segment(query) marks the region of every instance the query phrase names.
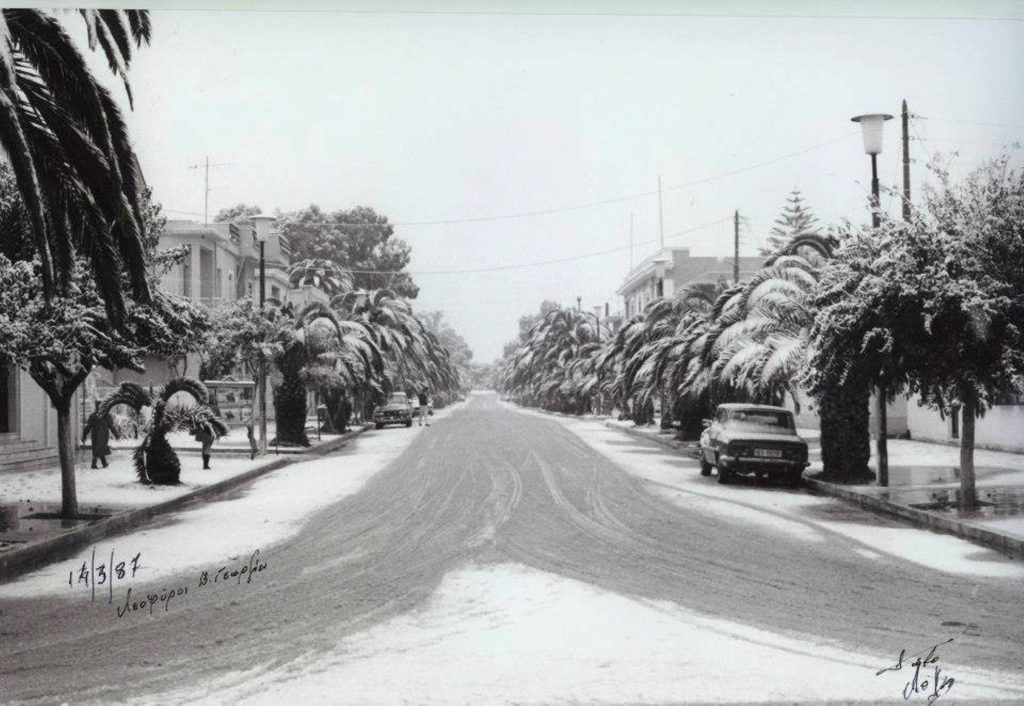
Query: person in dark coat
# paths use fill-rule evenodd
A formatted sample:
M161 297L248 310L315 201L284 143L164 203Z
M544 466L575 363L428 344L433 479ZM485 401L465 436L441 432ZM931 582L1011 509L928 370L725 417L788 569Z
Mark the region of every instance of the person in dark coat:
M254 460L257 454L259 449L255 435L254 428L254 424L251 420L246 424L247 432L247 437L250 445L251 453L251 460Z
M195 432L195 437L202 445L203 470L210 470L210 460L212 452L212 445L215 439L214 432L204 425Z
M97 469L97 460L101 463L103 468L109 467L106 458L111 453L109 441L112 432L117 439L118 437L112 418L109 414L98 416L99 402L97 401L95 410L89 417L83 430L82 443L89 437L92 457L91 468Z
M429 422L426 421L426 417L428 412L428 394L425 388L416 393L419 405L418 412L419 422L419 426L430 426Z

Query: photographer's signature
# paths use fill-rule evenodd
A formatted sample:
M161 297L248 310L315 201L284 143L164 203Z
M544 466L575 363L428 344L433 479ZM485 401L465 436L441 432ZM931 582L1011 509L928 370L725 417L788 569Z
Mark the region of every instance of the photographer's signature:
M904 699L909 700L917 695L925 697L929 705L950 692L955 684L955 678L944 673L938 664L939 660L937 649L941 646L954 642L951 638L911 655L907 655L905 649L900 651L895 664L876 671L876 677L889 672L895 672L903 670L905 666L913 671L911 678L903 685L902 694ZM906 662L912 657L913 661Z

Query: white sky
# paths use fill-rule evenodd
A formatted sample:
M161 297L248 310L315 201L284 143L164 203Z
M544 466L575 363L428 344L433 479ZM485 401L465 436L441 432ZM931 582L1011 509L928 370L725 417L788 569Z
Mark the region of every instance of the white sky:
M931 10L919 2L888 11L881 4L792 4L790 14L887 14L885 18L755 17L405 13L155 11L153 45L139 52L130 72L137 107L128 118L147 179L170 217L203 219L202 171L188 168L204 159L227 164L211 170L210 214L241 201L289 211L315 202L327 210L367 204L397 222L461 219L559 208L651 191L663 176L665 235L713 221L713 226L665 242L691 246L695 254L731 254L733 208L748 217L743 250L752 255L795 185L822 221L864 220L870 167L851 116L871 111L898 114L902 97L920 116L911 146L917 185L928 151L959 149L958 171L1003 151L1001 145L1024 139L1024 22L966 19L965 15L1024 17L1021 3L943 4L942 11L959 19L908 19ZM566 257L628 246L631 212L638 244L658 237L657 196L535 217L395 229L413 247L412 272L485 268ZM482 361L492 361L515 333L517 318L547 300L622 308L614 293L630 264L626 249L573 262L482 274L419 274L419 310L442 309ZM879 167L883 188L899 180L898 121L891 121ZM684 188L672 188L844 137L831 144L751 171ZM715 4L713 12L750 15L779 5ZM646 4L646 9L707 11L708 4ZM606 3L590 6L603 12L639 7ZM657 247L651 243L635 247L637 261Z

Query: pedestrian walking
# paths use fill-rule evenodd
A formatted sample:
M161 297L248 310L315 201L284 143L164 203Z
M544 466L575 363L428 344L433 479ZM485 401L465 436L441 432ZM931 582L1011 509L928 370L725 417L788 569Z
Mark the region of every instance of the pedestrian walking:
M428 397L425 389L418 392L419 414L419 426L430 426L429 422L426 422L426 417L428 410Z
M204 424L199 427L195 433L195 437L202 445L203 470L210 470L210 460L212 452L212 445L215 439L214 431Z
M251 451L251 460L254 460L258 452L258 446L254 431L254 425L252 421L249 421L246 426L247 430L247 436Z
M82 442L85 443L86 438L90 438L90 442L92 458L91 468L96 469L98 460L104 468L109 467L106 458L110 453L109 439L111 434L119 438L116 428L109 413L99 416L99 402L95 401L95 410L90 415L83 430Z

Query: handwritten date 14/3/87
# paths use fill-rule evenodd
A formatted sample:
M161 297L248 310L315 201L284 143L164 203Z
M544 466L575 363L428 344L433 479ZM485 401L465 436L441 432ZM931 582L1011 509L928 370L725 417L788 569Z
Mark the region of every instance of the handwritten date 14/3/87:
M243 582L250 585L254 576L266 569L267 563L260 558L260 550L256 549L245 563L221 566L214 571L203 571L198 575L196 584L192 586L193 590L210 590L205 587L219 586L240 586ZM143 597L136 595L133 601L132 587L128 588L123 605L117 608L117 618L139 611L144 611L153 614L154 610L161 609L166 613L175 598L186 597L189 593L190 585L187 583L150 592Z

